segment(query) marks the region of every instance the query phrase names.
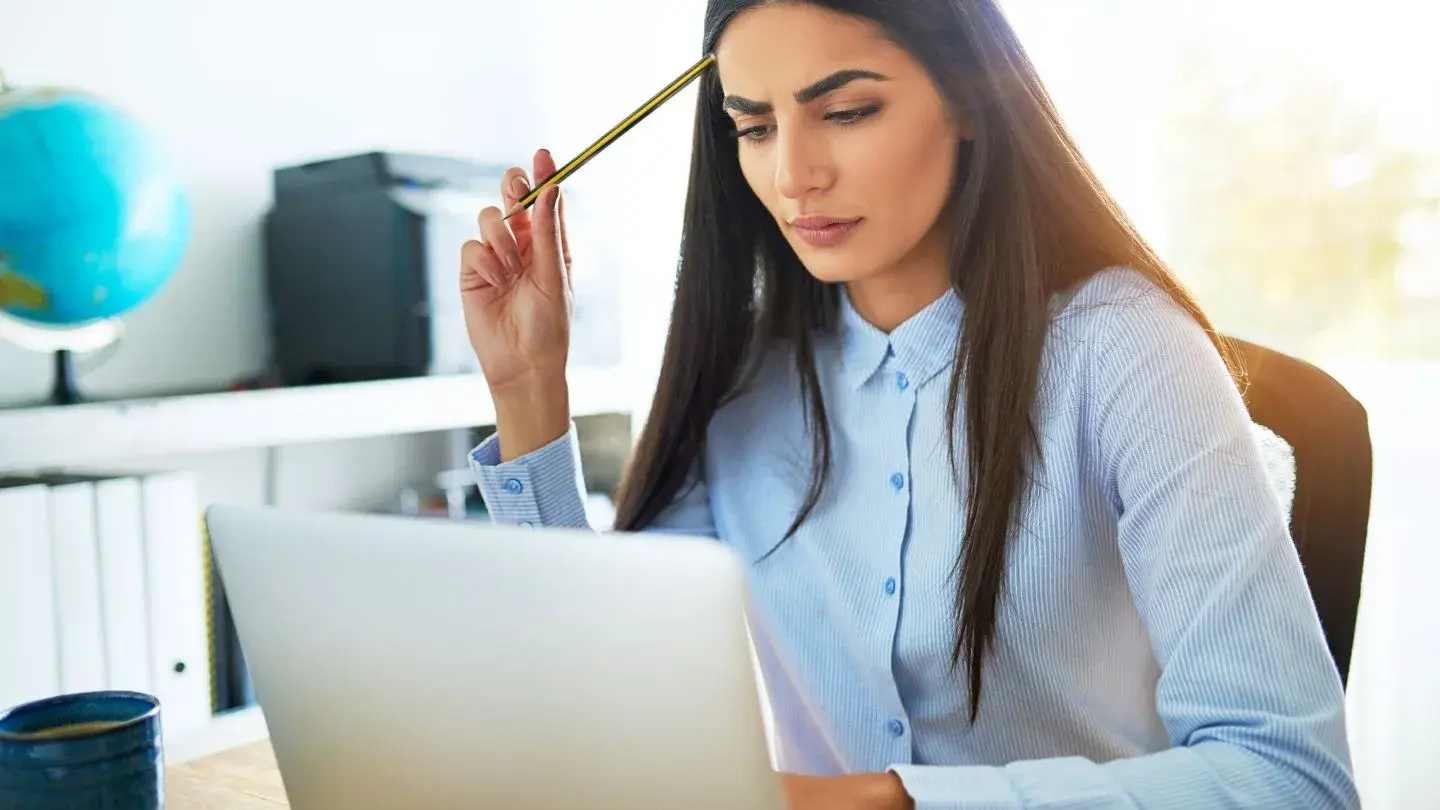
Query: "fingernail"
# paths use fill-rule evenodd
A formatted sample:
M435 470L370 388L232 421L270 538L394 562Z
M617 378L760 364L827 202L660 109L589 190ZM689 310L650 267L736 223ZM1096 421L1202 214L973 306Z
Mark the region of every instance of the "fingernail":
M512 182L512 190L516 198L522 198L529 192L529 186L525 178L517 175Z

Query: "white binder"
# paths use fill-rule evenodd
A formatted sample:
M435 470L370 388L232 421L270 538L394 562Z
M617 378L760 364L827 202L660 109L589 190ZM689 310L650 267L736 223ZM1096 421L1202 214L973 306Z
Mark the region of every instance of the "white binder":
M18 704L57 694L60 690L58 639L55 612L53 555L49 514L49 489L42 484L13 481L0 481L0 639L4 639L3 663L0 667L0 711Z
M141 481L134 477L114 477L95 480L95 511L108 688L152 693L150 629L147 597Z
M204 725L211 719L211 658L209 649L206 556L203 550L202 519L195 479L189 472L147 474L141 480L145 565L151 651L152 692L162 703L162 722L167 733L182 732Z
M53 547L55 598L59 639L60 689L65 693L104 690L107 682L93 481L77 476L56 476L43 479L49 484L49 514Z

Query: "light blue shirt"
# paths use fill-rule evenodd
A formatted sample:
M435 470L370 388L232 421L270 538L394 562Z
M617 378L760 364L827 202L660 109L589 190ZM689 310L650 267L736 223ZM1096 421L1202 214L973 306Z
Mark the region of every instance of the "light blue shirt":
M965 507L945 453L945 401L963 302L948 293L887 335L864 321L843 297L839 333L820 336L816 359L831 429L834 468L824 498L796 535L775 549L803 500L810 477L810 445L797 373L787 353L775 349L752 389L712 418L702 476L652 529L720 539L751 563L757 650L776 724L779 765L787 772L822 774L895 771L919 808L1346 808L1358 806L1345 733L1343 695L1285 520L1286 503L1267 475L1258 435L1227 372L1204 332L1154 286L1133 271L1112 268L1057 305L1042 369L1036 424L1044 456L1030 502L1009 553L994 656L987 661L979 720L969 724L965 668L952 669L954 579ZM572 433L527 456L502 465L493 437L472 452L472 466L495 521L557 527L586 527L577 444Z

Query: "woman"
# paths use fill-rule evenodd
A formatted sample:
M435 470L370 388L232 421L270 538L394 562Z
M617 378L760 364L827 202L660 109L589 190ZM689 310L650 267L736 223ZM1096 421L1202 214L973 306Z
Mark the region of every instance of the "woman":
M1202 313L1128 223L1078 153L994 0L710 0L704 45L718 63L701 81L674 315L655 401L618 500L617 528L717 537L751 563L760 656L776 715L791 808L1351 807L1357 805L1345 737L1342 689L1224 349ZM570 312L569 253L558 191L549 191L530 214L481 213L482 239L465 245L461 272L468 326L497 407L498 434L473 452L473 469L497 521L586 527L564 377ZM507 203L529 188L517 168L505 176ZM543 150L532 167L539 178L555 170Z

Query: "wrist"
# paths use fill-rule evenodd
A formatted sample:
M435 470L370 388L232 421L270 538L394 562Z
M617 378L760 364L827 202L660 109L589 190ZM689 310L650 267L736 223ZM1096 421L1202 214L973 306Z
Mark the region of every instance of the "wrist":
M891 771L884 771L876 775L872 806L878 810L913 810L914 804L898 774Z
M500 387L492 387L491 392L496 414L496 425L502 462L508 462L544 447L568 432L571 419L567 382L562 369L558 374L539 374L512 382Z

